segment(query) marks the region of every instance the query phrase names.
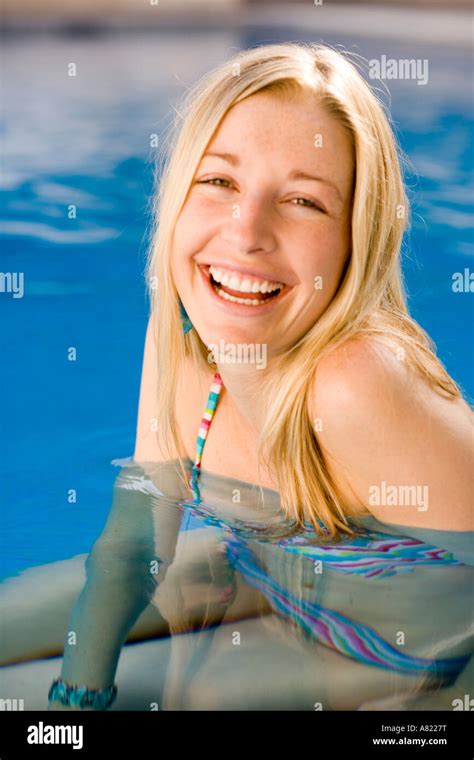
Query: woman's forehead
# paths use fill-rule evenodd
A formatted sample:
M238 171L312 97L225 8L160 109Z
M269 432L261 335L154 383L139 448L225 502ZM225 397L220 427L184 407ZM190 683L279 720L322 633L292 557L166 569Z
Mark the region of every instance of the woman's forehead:
M277 174L277 168L286 176L297 173L320 174L321 166L329 167L342 196L353 170L353 158L352 143L345 129L313 93L298 93L294 95L259 92L236 104L226 115L202 156L201 162L212 162L213 167L218 165L257 170L260 164L264 167L271 165Z
M289 130L294 130L295 126L310 126L315 122L332 123L336 120L314 92L305 91L284 94L277 91L264 90L256 93L233 105L224 117L216 133L223 132L246 123L247 130L258 127L283 127Z

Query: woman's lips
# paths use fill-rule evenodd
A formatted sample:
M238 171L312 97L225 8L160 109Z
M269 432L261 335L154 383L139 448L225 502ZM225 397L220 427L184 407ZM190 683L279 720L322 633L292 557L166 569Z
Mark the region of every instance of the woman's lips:
M267 311L274 305L282 299L291 288L285 284L278 294L278 295L267 298L258 305L246 304L237 303L223 298L217 294L212 283L210 274L206 265L198 265L203 281L209 295L213 298L214 302L226 311L238 315L245 316L258 315L265 311ZM240 297L251 299L254 294L250 293L242 293Z

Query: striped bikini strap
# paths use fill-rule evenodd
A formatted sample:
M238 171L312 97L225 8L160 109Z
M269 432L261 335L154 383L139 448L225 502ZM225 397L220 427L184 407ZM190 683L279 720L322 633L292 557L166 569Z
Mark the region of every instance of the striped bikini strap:
M195 499L199 502L201 501L198 484L200 472L202 454L207 435L209 430L213 415L216 408L223 382L219 372L216 372L214 376L204 413L202 418L200 427L198 432L196 450L196 456L192 471L192 476L189 483L194 493Z

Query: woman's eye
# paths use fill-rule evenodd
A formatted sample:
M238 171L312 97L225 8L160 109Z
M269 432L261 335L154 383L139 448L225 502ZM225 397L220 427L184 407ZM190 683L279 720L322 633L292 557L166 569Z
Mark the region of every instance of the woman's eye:
M227 188L231 186L231 182L225 178L219 177L213 177L205 180L196 180L196 184L207 184L214 187L220 187ZM293 205L298 205L311 210L315 210L324 213L326 213L324 209L309 199L304 197L300 197L289 200L291 204L295 200L297 202Z
M213 178L209 178L211 179L197 181L197 184L210 184L214 183L219 182L227 183L227 185L231 185L229 181L223 178L219 177L215 177ZM221 187L224 185L213 185L213 186L217 187Z
M298 197L291 200L299 202L300 201L304 202L302 204L298 203L295 205L301 205L305 208L307 208L314 209L319 211L324 212L324 209L319 206L309 199L302 197Z

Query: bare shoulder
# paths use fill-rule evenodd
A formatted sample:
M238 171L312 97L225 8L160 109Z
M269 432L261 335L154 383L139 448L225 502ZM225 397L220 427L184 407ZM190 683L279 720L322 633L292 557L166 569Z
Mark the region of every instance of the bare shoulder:
M349 419L366 417L369 424L369 416L374 413L382 413L382 419L377 420L378 425L389 416L399 419L406 404L414 405L428 415L428 419L441 411L456 423L460 423L463 429L472 431L474 414L464 399L454 399L441 394L406 361L404 355L378 340L357 338L346 342L329 353L319 362L312 390L311 399L314 411L338 412L337 419L342 423L344 418L340 411L346 412Z
M470 498L473 486L473 412L462 398L452 399L440 394L425 378L421 377L399 353L380 341L358 338L346 342L324 357L318 365L310 395L309 408L321 448L330 469L349 485L358 503L380 520L396 524L450 530L474 530Z

